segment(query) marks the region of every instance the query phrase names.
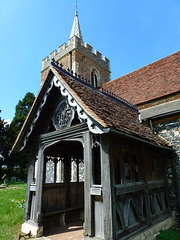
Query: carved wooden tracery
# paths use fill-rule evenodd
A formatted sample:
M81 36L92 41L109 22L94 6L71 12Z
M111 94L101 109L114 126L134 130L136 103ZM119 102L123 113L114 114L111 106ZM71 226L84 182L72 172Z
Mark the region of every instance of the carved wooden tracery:
M47 155L45 158L45 183L60 183L64 182L64 157L56 156L57 157Z
M102 134L103 132L103 130L93 122L92 121L90 118L78 103L68 91L63 85L59 79L58 80L56 76L54 76L53 81L55 86L58 87L62 95L62 96L66 97L70 106L76 108L77 113L80 120L80 121L84 122L82 121L86 122L90 131L91 132L95 134Z
M70 126L72 121L74 118L74 112L75 112L74 108L69 105L67 100L64 97L59 104L56 110L52 119L53 123L54 126L56 130L65 128L66 127Z
M84 161L81 157L71 156L71 182L84 182Z

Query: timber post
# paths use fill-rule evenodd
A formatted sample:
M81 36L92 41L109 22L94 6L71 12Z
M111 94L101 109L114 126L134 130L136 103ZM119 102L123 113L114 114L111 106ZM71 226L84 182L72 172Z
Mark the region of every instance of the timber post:
M39 146L38 157L38 164L37 171L38 171L36 187L37 190L36 191L35 208L35 211L34 211L36 215L35 217L35 221L39 227L42 225L41 218L42 211L41 213L42 199L43 186L44 180L44 160L43 147L41 142Z
M146 174L148 173L144 171L142 174L143 174L143 180L146 186L146 187L144 191L145 197L145 205L147 217L147 225L150 226L152 225L152 219L151 214L150 203L149 194L147 181L147 177L150 177ZM144 153L146 152L144 151L149 152L151 151L147 148L145 148L145 150L143 148L142 153L142 158L143 156L142 161L144 157L145 158L146 157L147 159L148 157L147 162L150 162L149 156ZM143 165L144 169L145 169L148 167L145 165ZM143 164L145 163L143 162L142 162Z
M84 215L85 213L84 220L85 220L84 227L84 235L87 236L93 236L94 234L94 227L93 210L92 197L90 193L90 190L92 182L92 137L90 132L86 132L85 134L84 132L84 174L85 178L84 185L84 203L85 201L84 210Z
M113 158L113 146L114 144L112 136L110 136L109 139L108 150L109 148L109 157L110 175L110 185L111 193L112 211L112 239L116 239L117 237L117 227L116 210L116 197L115 190L116 192L115 183L115 170ZM123 173L123 169L120 169L120 174L122 177ZM120 151L118 148L118 153L120 157Z
M28 174L27 183L26 198L25 215L25 221L28 221L30 219L31 205L31 198L30 187L33 182L34 178L35 166L35 153L33 148L29 155L29 161Z
M102 180L103 200L104 221L104 239L108 240L112 240L114 239L114 235L113 224L114 223L113 218L113 209L112 190L115 188L112 186L111 167L111 166L109 154L109 146L108 135L101 135L101 162L102 172L101 176Z

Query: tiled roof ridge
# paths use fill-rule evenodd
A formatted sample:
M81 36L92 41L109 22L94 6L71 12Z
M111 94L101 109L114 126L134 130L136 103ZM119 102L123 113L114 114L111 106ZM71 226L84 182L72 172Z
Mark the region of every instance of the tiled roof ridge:
M53 58L51 64L52 66L58 70L63 72L63 73L69 77L71 77L81 83L87 85L85 86L89 87L95 91L108 97L112 100L118 102L116 103L122 104L126 107L127 107L134 111L138 113L138 111L137 107L123 98L118 95L113 93L113 92L108 90L104 88L100 88L101 90L96 89L92 84L91 85L87 78L82 77L80 74L78 75L72 71L72 70L68 68L67 70L63 68L62 62L61 64Z
M159 62L163 61L168 58L172 57L172 56L177 54L180 53L180 51L178 51L174 53L162 58L155 61L144 66L137 69L133 71L123 75L111 81L104 84L105 85L111 84L111 82L118 80L119 80L119 79L124 77L135 73L136 72L142 70L140 69L144 69L153 65L157 64Z
M111 91L108 90L104 88L101 88L101 91L98 91L105 94L106 95L111 97L111 99L114 99L121 102L126 104L133 110L137 112L138 112L138 108L134 105L125 99L116 94L115 94Z

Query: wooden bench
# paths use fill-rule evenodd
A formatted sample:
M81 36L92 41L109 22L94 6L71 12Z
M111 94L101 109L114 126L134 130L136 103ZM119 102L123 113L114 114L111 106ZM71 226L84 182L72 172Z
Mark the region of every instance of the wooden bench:
M45 212L44 211L43 216L49 216L58 214L70 212L83 209L83 206L79 206L79 207L66 208L66 209L52 211L50 212Z
M52 216L59 215L59 225L64 226L66 226L68 222L68 219L66 218L68 213L70 213L74 211L83 210L83 206L81 206L77 207L67 208L65 209L52 211L48 212L44 212L43 215L43 217L47 218ZM79 220L83 220L80 217L79 215ZM69 216L68 217L70 220Z

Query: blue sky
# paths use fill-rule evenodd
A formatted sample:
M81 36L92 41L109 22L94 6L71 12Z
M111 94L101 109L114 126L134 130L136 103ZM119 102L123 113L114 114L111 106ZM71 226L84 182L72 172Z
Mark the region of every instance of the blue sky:
M83 40L99 51L111 61L111 78L114 79L146 65L180 50L180 0L130 0L126 1L122 0L78 0L78 12L81 29L83 36ZM36 96L40 86L41 61L53 51L65 42L67 43L69 38L74 18L75 6L75 0L0 0L0 100L1 118L13 120L15 112L15 107L20 99L24 97L27 92L33 92Z

